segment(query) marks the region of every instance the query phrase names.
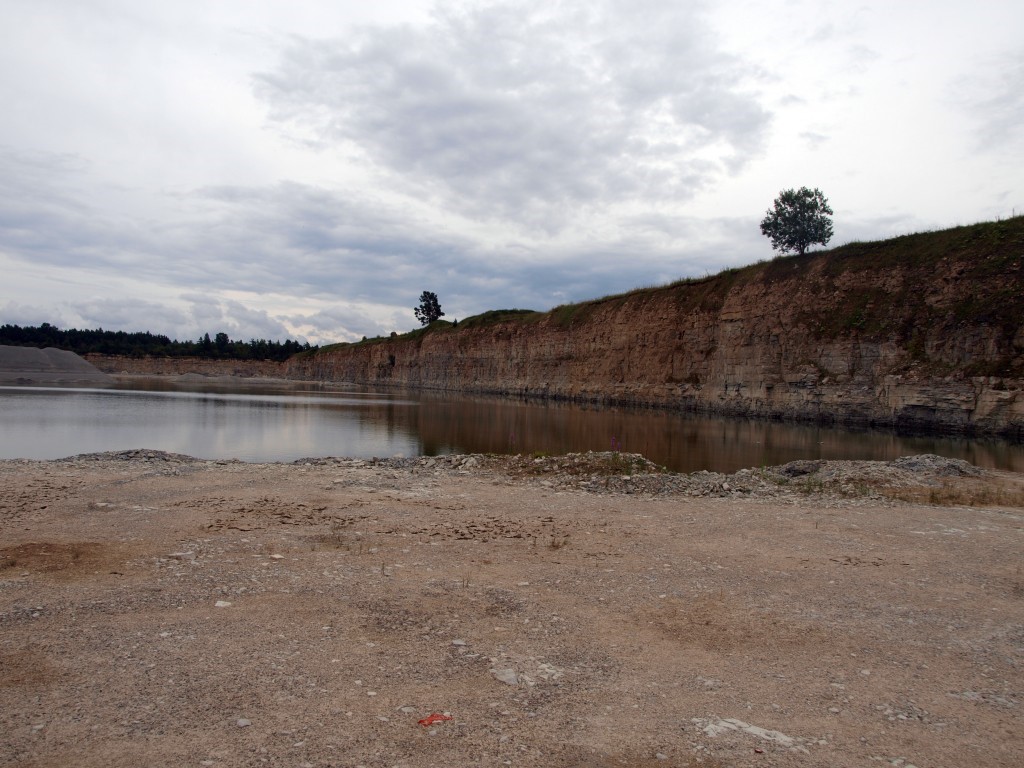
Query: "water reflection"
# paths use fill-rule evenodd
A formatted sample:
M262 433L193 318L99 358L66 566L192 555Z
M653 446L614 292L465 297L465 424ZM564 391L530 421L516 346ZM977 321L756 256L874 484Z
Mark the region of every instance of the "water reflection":
M0 388L0 458L57 458L85 452L147 448L183 453L205 458L237 458L247 461L286 461L315 456L381 456L480 452L495 453L560 453L614 448L636 452L678 471L730 471L806 458L839 459L889 459L913 453L932 453L966 459L981 466L1024 471L1024 447L999 441L900 436L876 432L858 432L774 422L718 419L653 411L601 410L571 405L410 393L376 392L317 385L253 383L242 387L159 379L131 381L131 389Z
M854 431L778 422L705 417L657 411L620 409L600 410L560 404L524 404L482 399L423 398L415 414L418 420L416 428L426 452L442 451L451 446L473 446L474 452L553 453L588 450L608 450L617 446L626 451L641 453L649 459L677 471L734 471L741 468L780 464L797 459L892 459L907 454L932 453L968 460L980 466L1024 471L1024 446L993 440L976 440L930 437L910 437L875 431Z

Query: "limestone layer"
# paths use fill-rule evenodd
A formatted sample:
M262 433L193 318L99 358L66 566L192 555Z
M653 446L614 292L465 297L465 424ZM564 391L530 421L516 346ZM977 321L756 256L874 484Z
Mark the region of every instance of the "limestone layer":
M288 376L354 383L665 407L703 412L975 434L1000 434L1019 440L1024 434L1024 220L1018 217L1002 226L969 227L878 244L857 244L825 253L775 260L705 279L639 291L541 313L496 312L399 336L334 346L294 358L286 364Z

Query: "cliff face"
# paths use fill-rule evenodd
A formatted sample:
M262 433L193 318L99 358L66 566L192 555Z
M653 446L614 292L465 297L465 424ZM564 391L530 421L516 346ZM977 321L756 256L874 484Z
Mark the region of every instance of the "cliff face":
M995 433L1021 439L1024 428L1024 216L1009 221L906 237L882 243L854 244L823 253L776 260L712 277L560 308L547 313L487 313L453 327L445 322L402 336L334 347L291 359L287 366L289 376L358 383L656 406L715 413L973 433Z

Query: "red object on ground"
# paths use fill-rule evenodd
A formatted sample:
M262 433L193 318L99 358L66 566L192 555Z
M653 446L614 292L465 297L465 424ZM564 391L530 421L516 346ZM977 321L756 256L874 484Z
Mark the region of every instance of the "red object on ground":
M425 727L432 725L438 722L454 720L452 716L436 713L432 713L427 717L418 721L419 724Z

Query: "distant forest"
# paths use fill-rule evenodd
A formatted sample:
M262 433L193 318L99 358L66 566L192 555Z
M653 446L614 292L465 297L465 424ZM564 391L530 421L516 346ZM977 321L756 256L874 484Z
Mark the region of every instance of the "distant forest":
M7 324L0 326L0 345L36 347L41 348L51 347L71 351L80 355L91 353L131 357L196 357L214 359L268 360L282 361L299 352L314 349L310 344L289 340L282 342L254 339L247 341L231 340L226 333L217 333L212 339L208 332L198 340L180 342L169 337L148 332L134 332L95 330L61 329L44 322L40 327L23 327Z

